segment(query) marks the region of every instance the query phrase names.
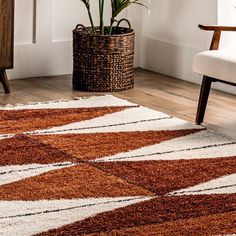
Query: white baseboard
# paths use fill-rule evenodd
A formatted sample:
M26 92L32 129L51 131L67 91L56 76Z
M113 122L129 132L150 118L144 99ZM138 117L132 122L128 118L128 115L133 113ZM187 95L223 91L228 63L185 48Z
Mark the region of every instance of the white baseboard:
M187 46L177 45L172 43L160 41L155 39L149 38L145 36L142 36L140 45L142 46L140 52L140 68L147 69L159 73L167 75L183 80L198 84L200 84L203 77L192 72L192 65L193 57L202 50L194 48ZM213 88L229 93L236 94L235 87L223 84L224 83L217 83L213 84Z

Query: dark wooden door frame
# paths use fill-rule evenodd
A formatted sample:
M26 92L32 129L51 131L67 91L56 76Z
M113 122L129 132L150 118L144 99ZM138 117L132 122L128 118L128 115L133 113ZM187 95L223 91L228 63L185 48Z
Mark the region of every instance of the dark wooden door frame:
M0 83L2 83L5 93L10 93L10 88L6 72L6 69L12 69L13 67L13 60L14 54L13 56L14 44L14 0L0 0L0 53Z
M234 86L236 86L236 84L218 79L209 77L207 76L203 76L203 78L200 93L195 123L200 125L204 120L205 113L207 105L210 92L211 86L213 82L219 82ZM210 48L210 50L218 50L222 31L236 31L236 27L222 26L207 26L199 25L199 29L210 31L214 31L214 32Z

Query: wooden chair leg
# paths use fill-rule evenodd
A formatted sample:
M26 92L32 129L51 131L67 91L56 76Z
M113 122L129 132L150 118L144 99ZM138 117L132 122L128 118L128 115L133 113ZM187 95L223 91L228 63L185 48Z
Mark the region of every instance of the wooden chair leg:
M213 79L209 77L205 76L203 78L201 89L199 100L197 113L196 118L196 124L200 125L203 122L206 109L207 104L210 91L212 82L213 82Z
M2 83L5 93L10 93L10 88L6 72L5 70L0 70L0 82Z

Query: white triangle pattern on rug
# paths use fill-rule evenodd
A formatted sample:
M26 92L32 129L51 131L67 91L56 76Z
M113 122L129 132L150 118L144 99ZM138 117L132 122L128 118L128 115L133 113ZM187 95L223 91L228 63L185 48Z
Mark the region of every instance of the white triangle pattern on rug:
M103 198L76 199L72 200L31 201L0 201L0 235L9 236L28 236L43 232L76 222L103 212L109 211L152 199L149 197L134 197ZM61 217L57 217L59 213Z
M68 100L64 99L56 101L43 102L35 103L24 105L15 105L17 106L9 105L1 107L0 106L0 110L14 110L35 109L47 109L51 108L56 109L80 108L102 107L111 106L130 106L137 105L110 95L106 95L104 96L99 96L84 98L80 98L73 100Z
M0 186L6 184L7 184L21 180L27 178L39 175L47 172L50 171L64 168L74 166L74 164L69 162L64 162L64 163L44 164L36 164L18 165L4 166L0 166Z
M173 192L167 195L179 195L177 196L186 195L195 195L214 194L231 194L236 193L236 174L232 174L227 176L222 177L203 183L199 184L195 186Z
M95 160L96 162L117 161L132 161L165 160L170 160L193 159L210 158L225 157L234 156L236 148L236 143L230 139L226 137L221 136L209 131L204 130L199 132L182 137L176 138L157 144L127 152L121 153L115 155L102 158Z
M0 134L0 140L8 138L11 138L15 136L16 135L8 134L3 134L5 135Z
M103 116L88 120L69 124L61 126L43 130L38 130L33 132L29 132L29 134L35 133L36 134L65 134L88 133L95 133L116 132L147 131L154 130L152 131L171 130L194 129L202 129L201 126L194 125L189 122L176 118L167 115L161 112L154 111L144 107L135 107L137 108L132 108L110 114L107 114Z

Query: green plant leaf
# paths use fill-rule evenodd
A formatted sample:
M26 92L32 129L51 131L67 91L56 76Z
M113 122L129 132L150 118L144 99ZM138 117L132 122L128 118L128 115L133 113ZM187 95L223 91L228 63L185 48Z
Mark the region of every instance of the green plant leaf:
M96 31L94 25L92 16L90 10L90 1L88 0L81 0L85 5L87 9L90 21L92 29L93 34L96 34Z
M110 34L112 33L112 29L115 19L121 12L132 4L136 4L147 8L148 7L139 1L141 0L111 0L112 15L111 19L110 30Z
M111 0L111 5L112 13L110 27L109 34L112 34L113 25L115 21L117 16L124 10L128 7L133 4L136 4L147 8L148 7L139 0ZM99 2L99 8L100 26L100 34L104 35L104 6L105 0L98 0ZM90 0L81 0L85 5L87 9L90 21L92 28L93 33L96 34L96 30L94 26L92 17L90 9Z

